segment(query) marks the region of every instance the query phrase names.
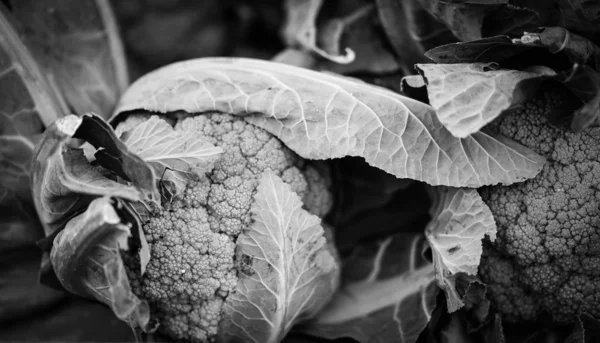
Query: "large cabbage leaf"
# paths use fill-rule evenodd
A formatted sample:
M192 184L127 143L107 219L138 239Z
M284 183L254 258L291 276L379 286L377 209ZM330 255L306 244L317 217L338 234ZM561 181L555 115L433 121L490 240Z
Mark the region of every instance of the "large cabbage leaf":
M254 221L250 228L239 236L237 241L238 257L242 262L236 291L228 296L224 307L225 314L220 331L224 342L256 342L275 343L281 341L295 323L315 316L338 287L339 267L334 254L330 249L320 219L304 210L302 201L281 178L269 170L264 173L259 182L254 202L251 209Z
M421 255L427 243L422 234L410 233L398 233L379 241L358 245L343 262L344 267L341 287L332 300L315 319L307 323L301 330L314 335L331 339L343 337L350 337L360 342L393 342L410 343L415 342L430 320L432 313L436 306L436 300L439 289L435 281L433 265Z
M342 77L271 62L248 59L206 58L173 64L146 75L133 84L120 101L116 114L137 110L145 110L162 113L181 111L192 113L215 111L244 115L246 120L274 134L299 155L308 159L326 159L347 156L361 156L370 164L401 178L409 178L437 185L477 187L497 183L509 184L533 177L541 170L544 159L532 151L503 137L479 132L463 139L456 138L441 125L433 109L429 106L384 89Z
M435 187L430 190L434 202L430 211L432 219L425 231L432 250L434 264L436 271L436 278L439 285L446 293L447 303L449 312L455 311L464 305L463 300L456 288L456 281L460 274L475 276L477 272L482 252L482 241L486 235L491 241L495 240L497 228L491 211L476 190L463 188L441 187Z
M129 82L123 49L109 2L105 0L8 0L3 12L13 18L17 30L39 65L43 68L47 78L62 92L69 106L74 113L94 112L106 118L112 111L119 97L125 90Z

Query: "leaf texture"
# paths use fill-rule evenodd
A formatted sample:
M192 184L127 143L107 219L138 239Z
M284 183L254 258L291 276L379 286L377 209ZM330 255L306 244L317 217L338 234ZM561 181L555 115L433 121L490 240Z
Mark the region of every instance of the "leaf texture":
M114 206L115 202L108 197L103 197L92 201L86 211L70 220L64 229L57 235L51 255L52 264L61 283L67 290L82 296L91 297L110 306L117 317L129 323L134 327L146 328L150 319L150 310L146 301L140 299L132 292L122 259L120 255L120 250L129 250L128 239L130 235L130 226L122 221Z
M274 134L290 148L306 159L325 159L353 156L363 157L368 163L400 178L409 178L437 185L477 187L499 183L508 184L534 177L541 169L545 159L528 149L502 137L480 132L463 139L455 138L438 120L433 109L429 106L387 90L335 75L325 74L277 63L249 59L205 58L173 64L142 77L125 93L115 114L136 110L145 110L163 113L182 111L193 113L215 111L244 115L247 121Z
M223 151L220 147L216 147L204 139L199 137L195 132L187 130L176 130L164 120L155 115L121 135L123 141L131 151L143 159L154 169L156 178L174 182L176 189L176 193L181 193L190 180L201 177L211 170L215 161L219 158Z
M495 240L497 228L493 215L476 190L472 189L444 187L436 187L431 189L434 203L430 211L432 219L425 232L432 250L437 282L446 293L448 309L452 313L464 305L461 297L456 290L455 280L459 273L476 276L482 252L482 239L487 235L491 241Z
M240 257L244 264L241 269L236 291L228 296L224 309L225 313L223 326L220 330L223 342L236 341L273 343L281 341L296 322L314 317L335 291L338 284L339 268L334 256L328 247L320 219L303 209L301 200L282 179L269 170L264 173L260 180L252 210L254 222L248 231L242 233L238 238L237 244Z
M427 84L427 91L430 103L435 110L441 123L456 137L463 138L470 136L498 117L506 110L514 105L515 99L520 98L518 85L521 81L539 76L538 74L514 70L495 70L494 65L482 63L474 63L472 64L417 64L416 68L424 78Z
M399 233L374 243L359 245L344 262L343 278L341 287L332 300L315 318L300 329L310 334L331 339L350 337L360 342L387 342L414 343L427 325L436 306L436 299L439 289L435 282L433 265L424 259L421 254L426 242L422 234Z

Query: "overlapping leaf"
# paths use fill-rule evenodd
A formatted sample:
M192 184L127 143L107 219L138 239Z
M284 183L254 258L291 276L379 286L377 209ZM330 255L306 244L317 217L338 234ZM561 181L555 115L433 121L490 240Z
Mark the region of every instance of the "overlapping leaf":
M247 341L271 343L279 342L297 322L314 317L335 291L339 282L339 267L333 254L328 245L320 219L303 209L301 199L292 191L290 186L269 170L264 173L260 180L252 210L254 222L250 228L238 237L237 246L241 261L247 261L240 271L236 291L228 296L224 307L225 315L220 330L223 341Z
M433 109L429 106L384 89L335 75L325 74L272 62L247 59L206 58L173 64L140 78L126 93L117 109L117 114L133 110L145 110L163 113L178 111L193 113L216 111L244 115L246 120L272 133L302 157L309 159L326 159L347 156L361 156L370 164L401 178L409 178L437 185L477 187L488 184L508 184L536 176L544 162L543 158L526 148L503 138L480 132L464 139L455 138L439 122Z
M93 298L110 306L117 317L135 327L147 328L150 318L150 310L146 301L140 299L132 292L122 259L120 255L120 250L129 251L128 238L130 234L131 225L122 220L116 209L118 202L108 197L100 197L91 202L85 212L71 219L63 230L56 237L51 255L51 261L58 278L66 289L81 296Z
M437 282L445 292L449 311L453 312L463 306L463 302L456 289L455 281L459 274L476 275L482 252L482 240L486 235L493 241L496 236L496 226L493 215L476 190L472 189L444 187L436 187L432 189L434 203L430 211L432 219L426 230L426 235L432 250Z
M27 46L54 86L62 92L71 109L76 113L95 112L106 118L111 113L120 95L128 85L127 69L117 27L108 1L85 0L77 1L69 1L51 0L42 2L33 0L9 0L10 11L4 7L3 12L13 17L17 28Z
M416 67L427 83L429 102L435 110L441 123L456 137L465 138L476 132L495 119L506 110L528 97L523 95L524 90L517 86L522 81L540 76L537 74L523 71L496 69L494 65L479 63L471 64L418 64Z
M301 329L310 334L331 339L343 337L350 337L360 342L393 342L410 343L415 342L422 331L427 325L436 306L436 298L440 288L436 286L433 266L420 255L426 242L422 234L399 233L376 243L359 245L348 258L343 261L344 268L341 289L320 314Z
M213 145L193 131L189 130L176 130L164 120L155 115L121 135L123 141L131 151L147 162L154 170L157 179L170 180L175 184L176 193L183 191L190 179L202 177L211 170L214 163L220 156L223 150Z

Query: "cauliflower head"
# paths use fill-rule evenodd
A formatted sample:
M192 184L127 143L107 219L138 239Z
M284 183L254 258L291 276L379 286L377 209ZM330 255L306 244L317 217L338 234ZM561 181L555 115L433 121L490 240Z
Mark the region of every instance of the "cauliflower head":
M331 182L323 165L309 164L286 147L276 137L236 116L218 113L210 113L196 116L183 115L177 118L174 124L175 130L192 130L224 151L207 176L189 184L183 193L175 198L143 224L143 230L150 246L151 256L144 276L135 275L134 268L130 268L129 272L134 292L149 301L153 314L160 324L159 331L174 338L191 342L202 342L213 341L216 337L223 314L224 303L229 294L234 291L238 281L238 270L245 267L242 259L236 259L236 238L252 223L251 208L261 174L269 169L281 178L302 199L305 210L322 218L332 206L332 197L329 190ZM116 130L125 130L146 119L148 115L131 115Z
M498 229L497 239L494 243L486 242L479 270L480 276L488 285L488 292L495 307L510 321L533 320L548 316L555 322L565 324L574 321L580 313L586 312L596 316L600 316L600 208L597 201L600 197L600 128L591 128L579 134L550 125L546 118L551 109L561 105L564 100L562 93L547 92L534 98L513 113L502 117L491 125L492 129L530 148L545 157L547 162L538 176L525 182L507 186L495 186L480 188L480 194L493 213Z

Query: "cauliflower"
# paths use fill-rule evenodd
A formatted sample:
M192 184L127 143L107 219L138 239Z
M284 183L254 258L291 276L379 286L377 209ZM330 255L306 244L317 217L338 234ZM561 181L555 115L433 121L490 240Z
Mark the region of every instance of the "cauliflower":
M534 178L525 182L508 186L495 186L480 188L480 194L494 215L498 228L497 240L493 243L486 242L479 270L481 279L488 284L489 294L494 305L510 321L537 319L544 315L550 316L555 322L566 324L576 319L578 314L585 312L600 317L600 208L597 201L600 197L600 128L592 128L580 133L575 133L550 125L546 119L549 112L565 100L561 93L547 92L530 101L517 111L501 118L490 126L496 131L530 148L547 158L547 162L540 173Z
M238 270L245 267L243 259L236 259L236 239L252 223L251 208L261 175L267 170L271 170L290 186L291 190L302 198L306 210L320 217L326 214L332 202L326 170L307 163L287 148L275 137L262 129L249 124L241 118L226 114L213 113L204 115L179 117L174 126L175 130L191 130L223 150L222 154L206 177L188 184L184 192L165 205L142 226L151 250L151 256L145 274L141 277L130 267L129 273L134 291L139 296L149 301L153 314L160 323L159 330L173 338L193 342L214 341L223 315L224 300L234 291L238 281ZM142 115L131 115L116 131L125 131L145 119Z

